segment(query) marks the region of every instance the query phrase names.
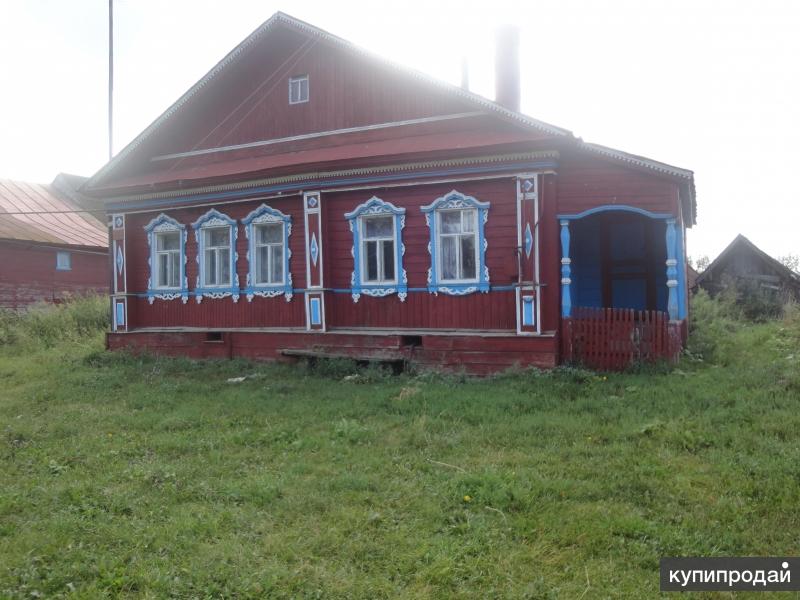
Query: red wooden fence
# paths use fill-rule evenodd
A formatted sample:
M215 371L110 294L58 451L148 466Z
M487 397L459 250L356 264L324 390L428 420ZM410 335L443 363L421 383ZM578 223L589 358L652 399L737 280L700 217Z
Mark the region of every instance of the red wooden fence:
M564 358L566 362L579 363L599 370L621 370L637 362L653 362L659 360L677 361L682 345L679 323L671 323L667 314L659 311L636 311L632 309L592 308L579 307L574 309L571 317L563 320Z

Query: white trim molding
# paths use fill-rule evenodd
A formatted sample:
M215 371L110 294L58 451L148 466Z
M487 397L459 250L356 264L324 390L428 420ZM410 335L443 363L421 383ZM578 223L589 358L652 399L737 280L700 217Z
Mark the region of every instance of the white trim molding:
M343 216L349 221L349 226L353 236L353 244L351 252L354 262L354 269L351 276L352 297L354 302L358 302L361 294L376 297L384 297L396 293L401 302L405 300L408 292L408 282L407 273L403 266L402 260L405 250L402 240L402 230L405 225L405 208L399 208L374 196ZM365 280L364 256L362 247L365 233L364 228L364 220L371 217L382 215L392 216L394 252L394 280L375 283Z
M485 235L485 225L488 219L490 203L481 201L454 190L427 205L420 208L425 215L426 223L430 231L430 240L428 246L428 250L431 257L431 266L428 271L428 291L435 294L440 292L451 295L464 295L476 292L488 292L490 288L489 270L485 260L485 254L488 244ZM476 235L476 275L474 279L447 280L441 278L441 252L439 246L439 224L441 212L455 210L467 210L472 209L477 212Z
M198 273L196 282L195 297L198 304L206 297L214 299L220 299L231 296L234 302L238 302L240 293L238 273L236 267L238 260L238 254L236 250L236 243L238 236L237 221L214 209L210 209L196 221L192 225L195 232L195 238L197 246L197 255ZM229 232L228 243L229 281L219 285L209 285L205 280L205 239L204 232L208 229L228 227Z
M291 216L285 214L263 203L262 205L248 214L242 221L245 226L245 233L248 239L248 248L247 252L248 266L246 285L244 292L249 302L256 296L268 298L277 297L283 295L288 303L293 298L292 277L290 270L291 251L289 247L289 238L292 232ZM270 223L282 223L283 231L283 278L281 282L268 284L261 284L256 282L255 272L256 264L256 226Z
M188 281L186 275L186 245L187 237L186 226L163 213L162 213L153 219L144 227L147 237L149 249L148 256L149 271L146 296L151 305L155 299L170 300L181 299L184 304L188 301ZM180 232L179 287L155 287L156 249L156 235L168 232Z

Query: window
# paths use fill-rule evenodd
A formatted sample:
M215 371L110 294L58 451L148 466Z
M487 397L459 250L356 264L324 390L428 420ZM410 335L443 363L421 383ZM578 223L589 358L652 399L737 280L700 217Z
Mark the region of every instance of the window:
M394 220L390 214L389 216L373 216L361 218L361 228L363 232L362 255L364 263L363 268L363 281L367 283L395 283L395 259Z
M290 301L293 294L291 273L289 267L291 252L288 245L291 232L291 217L263 204L242 220L248 240L248 269L246 293L249 302L256 296L268 298L284 295L286 300Z
M283 225L279 223L267 223L254 226L255 238L255 285L283 284L284 271L283 256Z
M177 231L155 233L156 245L155 257L156 288L179 288L181 268L180 264L181 250L181 234Z
M56 257L56 270L63 271L67 271L71 270L71 253L64 251L58 251Z
M309 98L309 79L308 75L302 75L304 76L293 77L289 79L289 104L295 104L308 102Z
M198 303L205 297L220 299L230 295L236 303L239 297L239 284L236 272L236 263L235 242L237 235L236 221L212 208L192 224L198 245L198 274L195 298Z
M203 230L205 255L204 266L204 276L203 287L224 286L229 286L231 274L230 269L230 227L215 227Z
M429 251L431 255L431 266L428 273L428 288L430 292L463 295L478 291L489 292L489 272L485 262L485 252L488 244L484 234L484 226L487 220L490 203L481 201L454 190L429 205L421 207L430 231Z
M477 211L473 209L464 210L442 211L440 215L439 224L440 272L442 281L476 281L477 247Z
M381 297L396 293L401 301L405 300L407 293L407 275L402 266L402 258L404 250L401 240L401 232L405 223L405 209L397 207L376 197L372 197L353 211L344 215L350 221L350 228L353 235L353 249L354 269L351 279L353 301L357 302L362 294L375 297Z
M150 248L150 276L148 280L147 299L151 303L156 299L171 300L180 298L184 303L188 300L188 289L185 272L185 261L186 227L175 220L165 215L161 214L144 227Z

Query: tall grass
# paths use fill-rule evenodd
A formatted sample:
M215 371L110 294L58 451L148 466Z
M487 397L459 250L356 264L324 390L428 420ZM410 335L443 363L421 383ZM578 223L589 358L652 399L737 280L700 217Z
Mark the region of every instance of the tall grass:
M63 342L74 343L94 338L107 329L110 316L108 299L103 296L85 296L71 299L62 304L36 304L26 310L19 312L4 310L0 311L0 346L10 349L29 350L52 347Z

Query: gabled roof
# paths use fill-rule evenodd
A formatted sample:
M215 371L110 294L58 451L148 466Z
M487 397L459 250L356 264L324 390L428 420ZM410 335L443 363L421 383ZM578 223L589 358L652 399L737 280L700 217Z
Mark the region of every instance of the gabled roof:
M488 110L510 121L556 136L571 136L571 132L508 109L475 93L381 57L342 38L282 12L276 12L219 62L140 134L86 182L86 187L92 187L115 168L128 155L150 136L183 105L216 77L219 73L237 60L249 46L271 29L281 24L301 31L307 34L335 44L378 61L392 68L434 85L470 103L477 109Z
M702 284L705 279L712 275L715 269L719 267L734 250L740 247L756 255L774 270L779 275L796 285L800 285L800 274L793 271L786 266L763 251L742 234L738 234L734 240L712 261L704 271L697 276L696 285Z
M641 169L678 180L688 225L695 223L696 214L694 181L692 172L652 160L577 139L570 131L508 109L495 102L477 94L388 60L326 31L281 12L277 12L254 31L242 42L230 52L140 134L85 183L83 189L101 188L104 180L139 147L188 102L223 72L241 59L249 48L270 31L280 26L285 27L315 39L326 41L357 54L365 56L389 68L437 88L466 104L468 110L473 109L487 115L492 115L521 128L544 134L579 151L593 154L621 164Z
M76 183L76 176L60 176L51 184L41 184L19 181L0 179L0 239L8 239L67 245L107 247L107 229L101 220L85 210L87 208L57 189L56 184L64 185L66 179Z

